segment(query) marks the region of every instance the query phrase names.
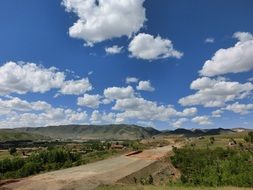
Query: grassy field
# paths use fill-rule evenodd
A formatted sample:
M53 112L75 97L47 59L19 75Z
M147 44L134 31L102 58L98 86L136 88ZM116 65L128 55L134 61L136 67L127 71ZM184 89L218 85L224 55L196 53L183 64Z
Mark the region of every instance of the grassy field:
M10 155L10 154L8 150L2 150L4 151L0 151L0 160L7 158L11 158L14 156Z
M17 132L6 129L2 129L1 131L0 129L0 141L10 141L15 140L13 141L20 140L33 140L44 139L48 139L50 138L40 135L36 134L32 134L23 132Z
M244 138L247 134L248 133L243 132L241 133L237 133L225 134L209 136L205 136L201 138L197 138L191 139L186 143L186 146L190 146L194 145L196 149L197 148L201 148L200 149L209 147L207 148L213 149L219 147L220 147L224 148L229 146L229 142L231 139L231 138L235 140L237 144L241 143L245 143ZM210 138L212 137L214 138L214 142L212 143L210 143Z
M218 188L212 187L193 187L175 186L146 186L138 185L130 186L132 185L126 186L119 185L116 185L112 186L101 186L96 189L97 190L116 190L114 189L121 190L249 190L253 188L246 188L228 187L216 187Z

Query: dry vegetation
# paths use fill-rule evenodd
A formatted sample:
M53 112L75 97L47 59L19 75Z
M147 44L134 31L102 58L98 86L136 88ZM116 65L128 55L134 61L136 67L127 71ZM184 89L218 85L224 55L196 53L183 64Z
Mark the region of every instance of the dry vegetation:
M113 186L101 186L96 189L97 190L116 190L114 189L121 190L249 190L253 188L248 188L230 187L193 187L188 187L177 185L156 186L150 185L142 186L144 185L115 185Z

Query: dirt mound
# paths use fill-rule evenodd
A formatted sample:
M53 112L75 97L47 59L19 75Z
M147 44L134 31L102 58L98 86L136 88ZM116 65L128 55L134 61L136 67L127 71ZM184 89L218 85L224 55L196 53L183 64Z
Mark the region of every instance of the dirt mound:
M173 166L170 162L168 158L163 158L165 159L159 160L140 170L117 181L117 183L122 184L139 184L143 183L143 180L145 180L149 178L152 178L152 184L157 185L165 184L170 181L175 181L180 178L180 172L175 168Z

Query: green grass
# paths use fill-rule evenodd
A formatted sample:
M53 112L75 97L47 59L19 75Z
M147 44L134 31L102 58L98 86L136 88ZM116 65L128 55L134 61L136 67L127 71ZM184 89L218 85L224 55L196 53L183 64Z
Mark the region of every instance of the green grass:
M193 138L195 139L185 145L187 146L185 147L190 147L193 143L195 146L195 148L202 149L207 147L211 149L215 149L215 148L219 147L223 148L228 147L229 140L232 138L237 142L237 144L241 143L245 143L244 138L247 134L247 133L242 132L244 133L237 133L225 134L209 136L204 136L203 139ZM210 142L210 137L214 137L215 139L214 143L212 145Z
M0 160L7 158L12 158L13 156L9 154L9 151L7 150L5 151L0 151Z
M124 153L124 150L107 150L103 151L96 151L92 152L82 155L81 164L86 164L91 163L102 160L118 155L120 155Z
M40 135L36 134L32 134L24 132L16 132L6 129L2 129L4 130L0 130L0 141L9 141L26 140L33 140L44 139L48 139L50 138Z
M116 190L114 189L121 190L249 190L253 188L246 188L228 187L216 187L218 188L212 187L195 187L175 185L161 186L156 186L148 185L150 186L134 185L114 185L110 186L101 186L95 189L98 190Z

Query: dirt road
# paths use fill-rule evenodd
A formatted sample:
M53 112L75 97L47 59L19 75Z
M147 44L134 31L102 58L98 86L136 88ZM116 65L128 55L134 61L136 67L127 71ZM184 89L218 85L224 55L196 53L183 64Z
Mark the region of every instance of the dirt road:
M50 172L33 176L23 179L18 182L8 184L2 187L3 189L8 190L8 189L13 190L88 190L96 188L99 184L109 184L114 183L122 178L140 170L146 167L167 155L168 152L172 150L172 146L167 146L163 147L149 150L146 150L141 153L135 155L129 156L124 155L108 159L85 165L66 169Z

